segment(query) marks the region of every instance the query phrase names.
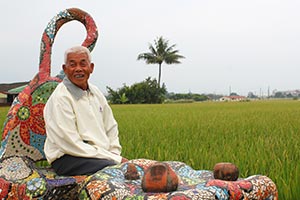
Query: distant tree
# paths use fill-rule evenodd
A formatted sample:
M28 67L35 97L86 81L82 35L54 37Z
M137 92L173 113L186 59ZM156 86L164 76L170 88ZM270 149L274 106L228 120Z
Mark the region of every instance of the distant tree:
M250 98L257 98L259 97L252 92L249 92L247 97Z
M186 100L201 101L205 101L209 99L209 97L205 95L201 94L187 93L168 93L167 96L168 99L175 100L175 101L178 100Z
M208 100L208 97L206 95L198 94L192 94L192 99L196 101L204 101Z
M230 96L238 96L238 94L234 92L230 93Z
M159 37L158 40L154 40L154 45L150 44L149 43L149 48L150 52L144 53L139 54L137 59L140 60L145 60L146 64L158 64L159 66L158 83L158 87L160 87L161 75L161 68L163 61L167 64L177 64L182 63L178 60L186 57L183 56L178 54L179 51L174 49L176 45L174 44L170 46L168 45L168 41L161 37Z
M127 91L128 93L129 87L124 84L123 87L118 90L116 90L116 91L111 88L107 86L108 93L108 97L107 97L110 102L116 104L120 104L127 103L128 101L128 99L126 96ZM125 96L127 99L126 99L127 101L125 101Z
M276 98L285 98L285 95L281 92L276 92L274 96Z
M128 98L127 98L125 93L123 93L120 97L120 101L123 105L124 104L128 101Z
M164 83L162 87L158 87L156 79L151 80L150 76L143 81L139 83L136 83L130 86L123 85L123 87L118 89L119 90L113 90L112 88L108 87L107 88L109 95L108 94L108 99L111 103L116 104L143 104L147 103L150 104L157 103L161 103L164 101L167 91Z

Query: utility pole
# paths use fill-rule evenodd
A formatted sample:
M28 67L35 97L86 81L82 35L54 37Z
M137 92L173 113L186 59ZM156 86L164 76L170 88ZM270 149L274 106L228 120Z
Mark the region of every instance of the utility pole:
M260 97L262 100L262 89L260 87Z

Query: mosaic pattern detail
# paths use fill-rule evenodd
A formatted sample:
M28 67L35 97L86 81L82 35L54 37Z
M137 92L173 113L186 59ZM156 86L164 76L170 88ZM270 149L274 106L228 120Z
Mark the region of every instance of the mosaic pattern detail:
M11 187L10 187L12 183L2 178L0 178L0 183L1 187L0 194L0 199L6 199L10 190Z
M8 158L1 159L0 180L0 199L11 199L8 197L13 197L13 199L70 199L78 199L79 191L81 183L86 179L86 176L70 177L59 177L49 169L39 169L35 167L32 161L25 157L18 156L6 157Z
M141 199L145 200L158 199L196 199L231 199L235 200L244 199L254 199L277 200L278 196L276 186L271 179L265 176L252 176L245 179L240 179L237 181L227 181L217 180L213 178L213 172L206 170L195 170L184 163L175 161L169 161L165 162L174 170L180 180L178 190L166 193L144 193L141 187L142 178L146 170L157 161L144 159L137 159L121 164L105 168L90 176L84 176L62 177L56 175L51 168L47 168L39 169L34 166L33 161L25 157L11 156L0 160L1 167L0 174L0 199L7 199L11 195L20 199L80 199L84 200L105 199ZM135 180L126 180L125 176L129 163L134 164L140 177Z
M40 177L36 177L31 179L26 182L26 194L28 194L33 197L37 197L41 196L45 193L46 189L46 183L47 183L45 179Z
M53 43L57 32L56 25L57 27L57 22L61 20L72 20L72 16L70 14L67 10L65 10L60 12L55 16L53 18L48 24L45 31L48 36L49 37L51 42Z
M99 171L90 177L85 181L84 186L80 193L83 199L149 199L214 199L233 199L237 200L242 199L260 199L277 200L278 196L276 186L271 179L265 176L254 176L236 181L227 181L217 180L213 178L213 172L206 170L195 170L184 163L173 161L163 162L166 163L175 171L179 178L179 185L177 190L169 193L144 193L141 187L141 179L133 180L129 180L125 179L125 174L129 163L134 163L141 178L142 177L148 167L158 161L143 159L136 159L116 166L108 167Z
M28 161L24 161L22 158L18 157L12 157L7 159L6 159L0 163L0 172L1 176L10 181L15 181L20 179L24 179L28 177L32 172L31 168L25 163Z

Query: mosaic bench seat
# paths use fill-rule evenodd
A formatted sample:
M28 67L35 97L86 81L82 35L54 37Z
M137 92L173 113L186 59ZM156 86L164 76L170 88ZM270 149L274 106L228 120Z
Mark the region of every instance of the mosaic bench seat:
M85 12L79 9L71 8L58 13L48 24L42 36L39 71L29 84L15 99L7 115L2 133L2 139L0 153L0 199L60 199L58 200L68 199L175 199L277 199L278 195L275 183L269 178L265 176L257 175L234 181L227 181L214 179L212 171L202 170L195 170L184 163L176 161L164 161L177 175L179 182L176 190L168 192L144 192L142 186L142 178L148 168L159 161L144 159L135 159L118 165L105 168L90 176L77 176L67 177L59 176L49 167L37 167L36 162L45 161L45 155L43 149L46 136L45 126L43 118L43 108L49 97L59 82L61 82L64 75L60 74L54 77L50 77L51 55L51 49L56 34L60 27L65 23L74 20L81 22L86 28L87 32L87 36L82 45L87 47L92 51L95 45L98 35L97 28L91 16ZM138 178L134 180L126 179L126 175L128 168L133 165L138 172Z
M227 181L214 179L212 171L206 170L195 170L184 163L176 161L165 161L162 163L167 163L176 173L179 179L178 187L175 191L165 192L145 192L142 188L142 178L146 170L157 161L145 159L135 159L125 163L105 168L90 176L78 176L66 177L58 176L49 168L38 168L27 157L13 156L1 160L1 172L0 185L1 189L0 196L1 199L93 199L174 199L233 199L237 200L242 199L268 199L266 200L278 199L276 186L272 180L266 176L256 175L234 181ZM130 163L135 165L139 176L137 180L128 180L125 176Z

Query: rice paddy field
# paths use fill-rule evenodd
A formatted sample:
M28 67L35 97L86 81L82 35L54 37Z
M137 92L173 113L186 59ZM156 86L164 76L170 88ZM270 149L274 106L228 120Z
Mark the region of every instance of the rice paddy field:
M233 102L212 102L177 104L143 105L112 105L113 112L119 124L120 140L123 147L123 156L129 159L140 158L145 158L159 160L178 160L186 163L195 169L212 169L217 162L232 162L238 166L240 171L240 177L247 177L256 174L268 175L276 183L279 193L279 199L299 199L300 195L300 101L292 100L269 101ZM0 129L9 107L0 108Z

